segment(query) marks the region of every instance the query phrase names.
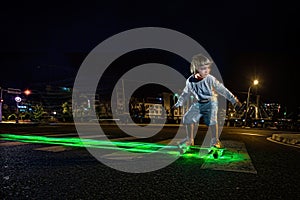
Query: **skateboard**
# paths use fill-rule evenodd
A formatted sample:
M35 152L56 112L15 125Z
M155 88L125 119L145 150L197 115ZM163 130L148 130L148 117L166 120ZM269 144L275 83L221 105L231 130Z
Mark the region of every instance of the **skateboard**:
M214 159L217 159L223 156L226 149L227 148L221 147L223 148L214 147L216 146L210 147L202 147L189 144L187 144L187 138L186 138L177 143L177 145L178 149L181 155L187 152L188 151L195 152L193 151L198 151L203 152L199 155L204 155L199 157L205 158L203 157L208 157L213 156Z
M208 154L208 156L212 155L214 159L218 159L218 158L223 156L224 155L224 151L227 149L223 148L222 148L213 147L209 148L207 156Z
M223 156L226 149L226 148L209 147L207 148L198 146L186 145L185 141L184 143L180 144L178 144L178 148L181 156L187 152L194 153L199 153L199 157L202 158L209 158L214 157L212 158L217 159Z

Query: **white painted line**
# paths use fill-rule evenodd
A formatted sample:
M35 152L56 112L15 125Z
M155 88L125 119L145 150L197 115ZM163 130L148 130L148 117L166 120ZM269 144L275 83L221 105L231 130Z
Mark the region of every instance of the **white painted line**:
M67 133L63 134L57 133L56 134L50 133L46 135L38 135L41 133L32 133L31 135L39 136L52 137L68 136L76 136L77 138L78 134L76 132L74 133ZM107 136L103 135L86 135L84 136L80 136L80 138L94 138L105 137L109 137L106 135Z
M101 157L103 158L111 160L124 160L128 161L130 160L143 158L144 157L140 154L134 154L129 152L125 152L119 151L117 152L116 152L104 155Z
M51 133L53 134L42 135L45 136L58 136L56 137L65 136L70 136L71 135L78 136L77 133L69 133L63 134L57 133L55 134Z
M80 136L80 138L88 139L93 138L100 138L109 137L106 135L88 135L84 136Z
M34 150L44 151L55 152L61 152L66 150L70 150L73 148L61 146L49 146L51 147L47 147L35 148Z
M0 146L12 146L25 145L30 143L20 142L4 142L2 143L1 141Z
M238 134L245 135L254 136L258 136L265 137L265 135L257 134L253 133L249 133L246 132L242 133L229 133L232 134Z

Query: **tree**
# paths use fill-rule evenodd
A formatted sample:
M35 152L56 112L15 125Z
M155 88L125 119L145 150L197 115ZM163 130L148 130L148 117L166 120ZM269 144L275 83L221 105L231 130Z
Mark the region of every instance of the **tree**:
M62 114L63 112L63 120L64 122L68 121L72 121L72 111L71 107L68 102L66 102L62 104L62 110L63 108Z
M36 105L31 108L33 108L32 117L35 121L40 121L43 117L44 116L49 114L45 111L44 110L43 106L41 105Z

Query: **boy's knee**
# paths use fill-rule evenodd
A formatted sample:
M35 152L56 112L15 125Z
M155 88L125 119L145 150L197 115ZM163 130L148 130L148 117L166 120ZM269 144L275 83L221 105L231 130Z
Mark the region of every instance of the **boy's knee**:
M189 121L191 120L185 120L187 119L183 118L183 124L185 125L189 125L193 123L194 122Z
M217 125L217 121L211 121L206 124L208 126L213 126Z
M183 124L186 125L192 124L195 123L194 119L189 117L183 116Z

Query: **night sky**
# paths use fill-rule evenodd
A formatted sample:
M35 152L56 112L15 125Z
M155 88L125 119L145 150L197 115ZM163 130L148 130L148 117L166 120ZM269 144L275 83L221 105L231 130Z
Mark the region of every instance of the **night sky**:
M297 108L300 104L297 98L298 87L299 49L299 7L292 1L284 1L277 3L270 1L225 1L221 3L217 1L174 1L140 1L85 1L68 3L51 1L40 1L36 3L12 1L1 5L0 12L1 29L0 62L1 67L0 78L0 86L4 88L10 87L23 88L32 87L36 84L61 80L72 80L76 75L82 61L91 50L104 40L113 35L129 29L151 26L169 28L190 36L203 46L213 59L222 75L223 81L227 88L242 98L254 78L260 79L260 85L255 92L259 93L264 102L277 102L291 110ZM151 61L148 57L136 62L133 55L127 61L132 64L139 64ZM188 65L183 64L181 71L187 76L189 71ZM164 56L159 57L159 50L154 59L158 60ZM172 56L172 62L176 61L176 56Z

